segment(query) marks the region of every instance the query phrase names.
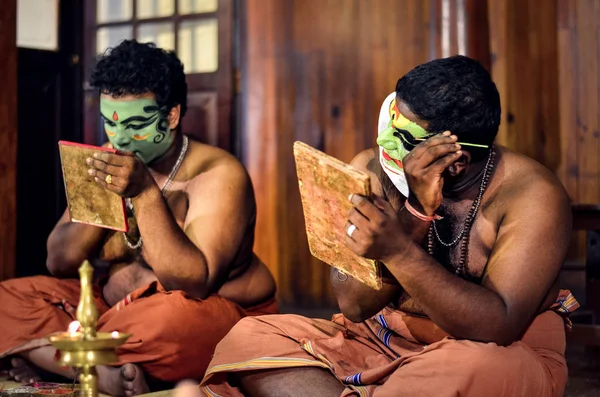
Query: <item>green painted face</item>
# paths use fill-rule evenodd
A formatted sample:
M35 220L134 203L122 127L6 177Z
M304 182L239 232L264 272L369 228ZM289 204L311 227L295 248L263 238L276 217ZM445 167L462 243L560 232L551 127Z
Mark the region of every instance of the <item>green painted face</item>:
M152 99L143 98L125 101L120 101L101 98L100 103L101 116L104 121L104 128L109 140L115 149L134 152L144 163L148 164L165 154L175 140L169 128L168 121L161 113L157 103Z
M416 123L409 120L401 114L394 99L390 105L390 121L387 128L379 133L377 140L377 144L383 149L383 157L386 163L393 168L399 169L403 169L402 161L407 154L417 145L421 142L420 139L425 139L433 135Z

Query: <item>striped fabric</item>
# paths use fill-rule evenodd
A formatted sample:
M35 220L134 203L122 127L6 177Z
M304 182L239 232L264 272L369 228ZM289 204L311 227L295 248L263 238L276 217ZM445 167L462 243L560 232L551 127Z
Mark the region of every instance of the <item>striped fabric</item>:
M569 291L561 290L552 308L536 317L523 337L524 343L515 343L507 347L456 339L449 336L429 319L410 315L389 306L362 323L355 323L340 315L335 315L331 321L307 318L295 315L264 316L242 320L218 346L208 371L200 386L207 396L243 397L236 385L228 382L229 373L251 370L302 367L322 368L332 373L345 387L340 397L372 397L377 389L396 392L400 395L412 395L416 389L428 396L435 395L441 388L456 391L453 395L482 395L497 389L498 393L490 395L531 395L547 397L562 395L566 381L566 366L562 350L547 347L561 346L565 328L571 326L567 316L580 306ZM488 361L493 363L494 376L471 376L484 368ZM531 355L538 345L543 347L544 354ZM507 382L508 378L519 378L514 382ZM520 361L520 366L515 366L514 360ZM498 377L497 370L506 375Z
M570 331L572 328L572 321L567 317L581 306L569 290L568 294L561 293L554 304L552 305L550 309L553 310L564 318L566 326Z

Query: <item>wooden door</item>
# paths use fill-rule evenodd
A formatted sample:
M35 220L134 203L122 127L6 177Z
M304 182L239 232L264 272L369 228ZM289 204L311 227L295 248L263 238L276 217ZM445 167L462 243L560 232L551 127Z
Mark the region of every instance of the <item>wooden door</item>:
M18 136L17 209L17 277L47 273L46 264L46 242L49 234L66 207L66 202L57 141L62 140L81 140L81 101L80 97L81 69L79 58L81 43L76 32L80 31L81 3L76 0L61 0L58 12L59 24L58 50L54 51L26 48L18 48Z
M16 239L16 215L17 201L16 194L17 130L17 80L16 15L16 0L4 0L0 9L0 50L2 54L0 58L0 68L4 79L0 93L0 144L0 277L0 281L14 276L15 269Z
M106 141L99 117L99 102L97 92L89 86L90 71L95 62L96 55L103 52L106 48L118 45L122 40L134 38L141 42L152 42L164 49L175 50L182 61L187 75L188 91L188 111L182 122L182 131L200 141L232 151L234 146L232 135L233 70L232 63L234 17L233 0L95 0L86 2L85 19L85 39L87 51L85 55L86 71L84 86L84 139L86 143L100 144Z

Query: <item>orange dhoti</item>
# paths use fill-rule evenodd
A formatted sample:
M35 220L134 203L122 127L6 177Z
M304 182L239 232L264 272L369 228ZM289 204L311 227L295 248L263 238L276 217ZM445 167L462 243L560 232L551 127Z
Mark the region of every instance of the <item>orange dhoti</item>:
M374 317L362 323L352 323L339 313L330 321L293 315L274 315L242 319L219 344L200 387L209 396L243 396L239 389L228 383L227 373L244 371L301 367L318 367L329 371L347 387L341 396L466 397L494 396L529 397L562 397L567 378L567 369L564 357L565 343L565 319L557 313L576 306L576 302L566 291L562 291L554 310L549 310L537 316L521 339L507 347L451 338L427 318L412 316L387 306Z
M147 375L166 382L175 382L182 379L201 379L216 345L241 318L247 315L273 313L277 310L274 301L256 308L256 313L250 309L244 310L236 304L217 295L202 299L191 299L181 291L166 291L158 283L154 282L129 294L127 298L111 308L104 301L98 287L94 291L95 303L99 311L98 330L106 332L118 331L132 334L125 344L118 348L119 364L131 363L140 365ZM0 283L0 359L38 347L50 345L46 337L51 333L64 331L75 318L75 309L80 299L80 281L76 279L59 279L41 276L9 280Z

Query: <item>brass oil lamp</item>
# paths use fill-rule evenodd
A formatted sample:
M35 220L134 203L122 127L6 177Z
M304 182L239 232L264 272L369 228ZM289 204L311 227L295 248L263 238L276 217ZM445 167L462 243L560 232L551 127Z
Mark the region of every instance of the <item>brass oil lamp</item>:
M71 329L67 332L56 333L49 336L50 343L59 350L60 354L58 361L59 365L77 368L79 373L80 397L97 397L99 393L96 366L109 364L117 362L118 358L115 349L126 341L131 335L118 332L97 332L96 328L99 315L97 308L94 303L93 292L93 268L86 259L79 269L81 288L80 301L77 308L76 317L80 327L75 323L77 329Z

